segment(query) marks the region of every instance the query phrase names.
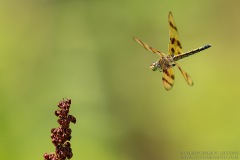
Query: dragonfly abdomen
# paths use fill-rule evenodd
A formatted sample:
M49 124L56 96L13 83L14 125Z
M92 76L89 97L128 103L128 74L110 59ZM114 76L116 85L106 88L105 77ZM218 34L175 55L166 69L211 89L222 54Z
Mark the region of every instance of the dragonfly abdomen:
M173 60L176 61L184 58L194 54L202 51L211 47L211 44L208 44L203 46L188 52L177 55L173 57Z

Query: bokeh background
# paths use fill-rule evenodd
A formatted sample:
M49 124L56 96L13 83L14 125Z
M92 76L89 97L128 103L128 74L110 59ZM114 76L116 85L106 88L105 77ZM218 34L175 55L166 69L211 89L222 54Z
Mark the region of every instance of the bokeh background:
M53 111L57 109L57 103L65 97L72 98L71 112L77 119L77 123L71 126L73 131L72 138L73 160L140 160L181 159L180 153L184 151L240 151L240 107L239 103L240 93L240 52L240 29L239 9L240 1L234 0L229 1L211 0L196 1L188 0L181 1L175 0L152 0L148 1L128 0L115 1L111 0L30 0L14 1L0 0L0 94L1 99L0 112L0 159L16 159L20 160L37 159L41 160L45 152L54 152L54 147L51 142L50 135L51 128L58 126ZM186 51L211 43L213 47L179 62L183 69L190 74L195 83L193 87L189 87L179 71L175 68L176 78L175 85L171 91L166 91L163 87L161 79L161 73L150 71L148 67L153 62L157 60L158 56L148 52L135 42L131 37L136 36L156 48L166 53L168 44L168 11L172 11L180 36L184 51Z

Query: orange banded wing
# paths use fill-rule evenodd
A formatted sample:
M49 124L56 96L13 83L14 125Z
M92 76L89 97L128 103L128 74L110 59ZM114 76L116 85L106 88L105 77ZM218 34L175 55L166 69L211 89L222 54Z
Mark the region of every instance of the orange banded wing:
M174 76L174 72L173 68L171 68L163 70L163 74L162 79L164 87L166 90L170 90L173 86L174 85L174 81L175 77Z
M193 85L193 82L190 76L183 70L182 69L178 63L174 62L177 66L182 74L187 83L191 86Z
M169 12L169 18L168 16L169 26L169 38L170 36L169 47L168 45L169 49L168 54L169 54L173 57L175 55L177 55L183 53L182 48L179 37L176 25L174 21L173 16L171 12Z
M153 48L145 43L139 39L135 37L133 37L133 39L147 50L153 53L158 54L158 55L163 56L163 53Z

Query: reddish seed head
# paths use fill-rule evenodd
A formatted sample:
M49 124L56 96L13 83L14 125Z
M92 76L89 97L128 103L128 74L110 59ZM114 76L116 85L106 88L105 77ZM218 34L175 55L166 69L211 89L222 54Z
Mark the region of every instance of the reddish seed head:
M57 128L52 128L51 130L51 134L52 142L56 148L55 153L47 154L46 152L44 155L44 159L47 160L65 160L66 158L70 159L73 156L70 142L69 142L71 138L71 133L73 131L69 128L70 122L75 123L76 123L76 118L73 116L68 114L71 102L71 99L68 99L64 100L63 98L63 100L59 102L57 106L58 106L59 109L55 111L55 114L58 118L57 122L58 122L60 126Z

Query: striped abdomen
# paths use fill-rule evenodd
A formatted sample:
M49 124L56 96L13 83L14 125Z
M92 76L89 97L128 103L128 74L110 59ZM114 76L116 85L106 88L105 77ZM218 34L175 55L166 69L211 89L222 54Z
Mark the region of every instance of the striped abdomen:
M201 47L194 50L190 51L189 52L180 54L173 57L173 60L176 61L184 58L194 54L202 51L211 47L211 44L207 44L207 45Z

